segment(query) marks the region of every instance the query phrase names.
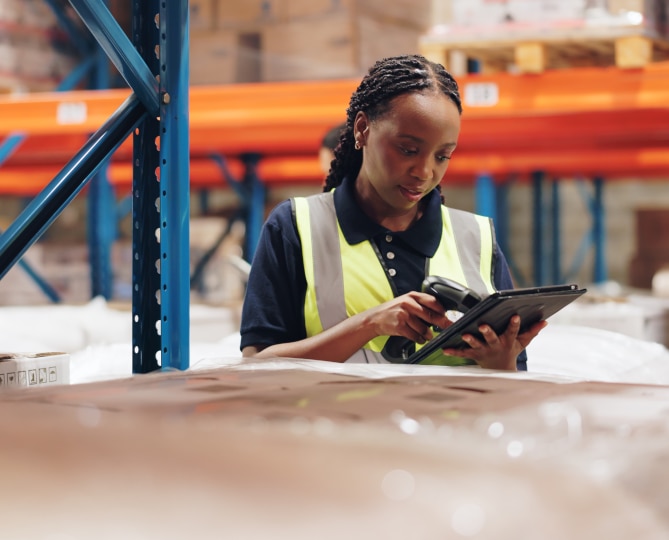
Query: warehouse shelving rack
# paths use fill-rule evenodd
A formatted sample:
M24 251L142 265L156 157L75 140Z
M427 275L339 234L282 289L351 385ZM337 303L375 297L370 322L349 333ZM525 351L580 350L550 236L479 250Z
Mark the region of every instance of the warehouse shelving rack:
M189 300L188 287L179 286L188 283L189 170L188 105L188 0L133 0L133 42L129 40L102 0L68 0L132 90L104 121L95 125L93 135L85 134L83 146L38 193L0 239L0 278L39 237L99 170L106 165L109 157L132 133L133 261L133 372L141 373L163 368L186 369L189 365ZM26 121L12 126L9 136L31 135ZM56 123L68 123L67 118L56 116ZM69 115L80 113L85 109L69 109ZM50 4L57 10L59 3L54 0Z
M278 185L304 183L316 186L323 181L316 155L322 133L341 121L357 80L340 80L245 84L187 88L187 2L134 1L134 17L148 26L135 28L136 35L153 41L135 44L139 51L150 49L149 59L139 58L99 0L70 0L131 86L132 90L75 91L0 98L0 137L23 133L26 137L0 167L0 192L38 196L10 230L0 238L1 277L83 185L98 161L91 162L86 153L104 147L98 160L111 156L107 174L114 189L132 192L136 236L132 241L135 256L133 309L135 370L146 371L159 367L144 351L163 351L162 367L188 367L188 199L190 189L220 187L229 180L246 208L246 258L251 258L263 218L266 190ZM549 71L536 75L474 74L458 77L464 100L463 127L456 156L444 180L476 186L476 211L495 217L501 246L507 242L508 210L504 202L509 188L516 179L530 182L534 194L533 283L542 284L563 280L560 244L560 177L582 177L585 203L592 217L592 228L585 233L579 255L591 247L594 252L594 282L606 280L604 210L603 195L606 181L632 177L666 177L669 172L669 63L654 63L638 69L582 68ZM73 189L55 206L47 201L55 190L76 174ZM156 42L161 41L159 88L148 66ZM155 28L155 13L159 13L160 28ZM161 272L156 274L154 262L159 259ZM143 121L138 134L127 137ZM70 158L83 145L85 150ZM160 304L154 301L160 290Z
M549 71L539 75L470 75L459 78L465 102L462 132L457 152L444 181L476 185L477 211L496 217L501 244L506 241L507 210L503 201L512 179L524 179L534 187L533 281L537 284L562 280L559 229L559 198L560 178L584 178L584 203L592 215L592 228L584 234L584 246L591 246L595 255L594 282L606 280L604 209L605 181L634 177L666 177L669 170L669 154L665 148L669 139L669 63L655 63L642 69L588 68ZM265 190L281 184L307 183L315 186L323 179L316 158L319 141L326 129L340 121L357 80L244 84L190 88L190 188L220 188L225 180L220 164L223 157L234 178L245 179L235 186L249 209L246 216L248 234L246 255L250 260L263 216ZM0 99L0 136L22 130L30 136L0 168L0 192L34 194L86 137L130 95L127 90L102 91L79 91ZM131 140L126 141L116 150L108 172L115 189L129 189L133 176Z

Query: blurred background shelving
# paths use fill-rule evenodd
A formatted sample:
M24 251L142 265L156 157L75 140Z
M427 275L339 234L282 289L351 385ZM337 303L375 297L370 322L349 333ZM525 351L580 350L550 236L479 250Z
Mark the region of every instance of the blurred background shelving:
M318 144L326 130L343 119L348 96L369 66L379 57L418 52L445 64L459 79L465 104L461 142L443 185L450 205L493 214L519 284L570 279L585 282L609 279L635 287L650 288L653 272L669 261L669 249L658 249L657 235L669 227L669 190L665 189L669 174L667 2L658 0L491 1L266 0L261 1L190 0L191 167L192 217L197 233L213 237L251 201L242 199L250 181L261 186L262 213L254 209L255 222L278 201L293 194L319 191L322 178L317 159ZM87 79L65 92L55 93L84 57L48 7L59 0L0 0L0 40L14 51L15 64L0 81L5 96L0 99L0 136L7 139L20 132L26 138L3 157L0 169L0 227L5 227L32 195L48 182L85 139L123 100L128 91L116 87L113 67L109 67L109 90L90 90ZM86 283L86 199L78 196L28 255L47 277L61 275L59 288L67 300L82 301L90 297L90 283ZM124 300L130 277L123 271L129 232L121 209L131 181L131 146L128 140L113 156L108 172L119 206L118 236L113 255L114 295ZM45 300L29 283L17 288L14 269L0 283L0 303ZM34 34L50 44L40 61L19 61L26 49L11 36ZM247 227L227 249L249 259L258 223ZM217 301L238 298L240 288L221 285L225 280L207 276L220 290L198 289ZM122 27L130 32L130 1L113 0L108 6ZM32 65L51 66L48 77L35 77L24 70ZM651 234L641 231L646 213L653 212L655 228ZM192 264L207 252L205 244L193 239L199 247ZM53 260L61 260L61 270L55 271ZM60 4L67 16L67 1Z

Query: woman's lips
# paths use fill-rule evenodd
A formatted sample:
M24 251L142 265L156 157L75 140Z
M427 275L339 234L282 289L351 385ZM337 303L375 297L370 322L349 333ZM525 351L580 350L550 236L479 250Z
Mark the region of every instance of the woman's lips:
M423 195L423 192L419 190L415 190L407 188L400 186L400 190L403 196L410 201L415 202L420 200Z

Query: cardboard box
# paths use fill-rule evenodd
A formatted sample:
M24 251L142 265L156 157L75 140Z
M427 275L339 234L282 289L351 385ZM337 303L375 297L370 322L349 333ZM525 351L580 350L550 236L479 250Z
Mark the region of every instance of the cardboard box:
M628 272L629 276L628 281L630 286L636 288L651 289L654 275L665 266L669 265L669 252L660 252L655 254L636 253L630 260Z
M58 23L55 13L44 0L20 0L19 20L18 22L23 25L30 28L53 29L57 27Z
M70 355L62 352L44 352L42 353L0 353L0 391L21 387L32 387L53 385L70 384Z
M275 24L265 29L263 36L263 51L262 80L269 81L340 78L356 76L359 69L356 54L356 46L354 21L346 14L338 14L308 20Z
M216 0L189 0L189 22L191 31L198 30L212 30L216 21L216 13L217 5Z
M376 17L360 15L357 20L357 27L359 51L359 72L354 74L360 76L380 58L406 54L419 54L419 36L416 29L402 24L393 24Z
M385 57L419 52L419 39L422 32L415 24L404 19L365 12L361 8L356 12L341 11L308 19L299 19L267 26L263 33L263 81L270 81L362 77L375 61Z
M227 0L219 0L216 15L216 28L239 28L247 26L256 26L260 24L271 24L302 20L314 17L320 17L350 11L356 2L352 0L247 0L243 2L234 2Z
M7 23L16 23L20 22L22 9L21 10L20 0L5 0L0 2L0 22Z
M244 2L220 0L216 7L216 28L223 29L238 28L248 25L255 25L259 23L277 18L276 6L282 2L275 2L263 0L245 0Z
M435 13L444 8L445 1L437 0L393 0L391 3L386 0L358 0L355 4L355 8L359 15L366 15L393 26L403 26L407 28L412 28L417 30L424 31L434 24L434 19ZM382 39L384 34L379 34L377 37Z
M212 85L251 82L261 82L262 44L262 34L251 30L239 31L226 29L206 32L195 32L191 35L190 52L190 85Z
M282 21L297 20L314 16L318 17L333 13L351 9L353 4L361 4L360 0L356 2L352 0L276 0L270 3L275 17Z
M665 255L664 260L669 259L669 208L654 207L656 208L638 208L635 212L635 224L636 250L638 254L646 256L658 256Z
M272 0L263 2L254 0L243 3L221 2L217 3L215 29L208 32L197 30L191 33L191 84L225 84L239 82L278 81L361 77L374 62L381 58L401 54L417 53L420 35L428 30L432 21L432 0L409 1L403 0L389 4L380 0L367 0L356 2L349 0Z

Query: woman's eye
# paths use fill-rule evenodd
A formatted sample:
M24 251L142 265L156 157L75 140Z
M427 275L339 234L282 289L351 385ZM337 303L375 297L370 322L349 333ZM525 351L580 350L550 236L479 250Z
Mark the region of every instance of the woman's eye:
M444 162L450 160L452 156L448 155L441 155L436 157L439 162Z
M403 154L408 155L415 155L417 152L417 150L413 149L409 149L404 147L400 147L400 150Z

